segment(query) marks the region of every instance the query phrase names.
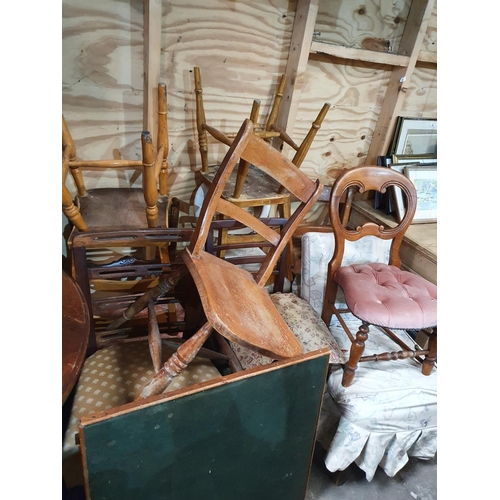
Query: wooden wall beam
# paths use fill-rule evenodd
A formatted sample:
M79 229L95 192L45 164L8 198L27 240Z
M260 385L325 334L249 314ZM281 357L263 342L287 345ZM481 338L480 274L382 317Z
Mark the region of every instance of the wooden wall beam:
M296 10L295 17L288 58L285 72L286 76L286 81L284 93L277 119L277 124L283 129L292 137L298 108L309 56L318 9L319 0L298 0Z
M325 54L344 59L361 61L366 62L396 66L407 66L409 62L409 57L390 53L378 52L373 51L330 44L323 42L312 42L310 52L313 54Z
M408 86L418 58L421 46L432 12L435 0L413 0L398 52L400 56L409 56L408 66L404 67L396 67L392 71L381 110L370 145L365 164L370 165L377 165L377 156L386 154L390 143L397 119L403 103Z

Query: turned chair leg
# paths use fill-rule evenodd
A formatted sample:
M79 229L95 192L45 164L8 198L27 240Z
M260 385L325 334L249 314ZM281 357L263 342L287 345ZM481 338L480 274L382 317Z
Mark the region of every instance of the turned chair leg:
M150 396L161 394L166 389L173 379L181 373L193 360L214 329L209 323L205 323L197 333L184 342L155 375L151 381L145 386L135 400L146 398Z
M432 370L433 369L437 354L437 328L434 328L429 336L428 348L429 352L425 357L422 363L422 375L430 375Z
M344 371L342 381L342 386L347 387L351 385L357 366L365 348L365 343L368 338L369 327L368 324L363 322L360 326L355 339L351 346L349 358L348 362L344 365L343 369Z

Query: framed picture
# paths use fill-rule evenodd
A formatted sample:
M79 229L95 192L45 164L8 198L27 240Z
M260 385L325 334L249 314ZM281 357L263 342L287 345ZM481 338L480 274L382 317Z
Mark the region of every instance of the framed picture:
M437 158L437 119L426 119L416 118L398 117L392 142L391 142L389 154L394 155L414 156L429 155L435 159Z
M437 222L437 166L405 166L404 169L404 174L414 183L417 193L417 206L414 218L413 223Z
M394 186L389 186L392 191L394 202L394 206L395 218L398 223L402 221L405 213L405 202L402 190L398 187ZM404 175L405 174L404 170L406 166L405 164L391 164L390 167L395 170Z
M392 163L402 164L406 163L407 164L412 164L416 163L417 164L432 165L437 164L437 159L436 155L432 154L424 155L392 155Z
M390 215L394 208L391 198L390 192L382 193L376 191L374 195L374 209L379 210L383 212L387 215ZM392 160L392 156L377 156L377 165L382 166L389 167Z

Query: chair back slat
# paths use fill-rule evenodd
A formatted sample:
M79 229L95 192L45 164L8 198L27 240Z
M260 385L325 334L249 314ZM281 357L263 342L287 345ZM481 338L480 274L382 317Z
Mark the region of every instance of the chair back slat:
M242 223L257 233L265 240L272 243L273 247L268 251L260 270L255 277L258 284L263 286L271 274L280 256L289 242L293 233L322 192L323 187L319 181L314 182L296 166L283 156L281 152L274 148L264 140L256 136L252 120L246 119L243 123L237 135L220 166L205 198L198 221L189 246L189 253L195 258L204 250L211 222L218 213ZM241 159L248 161L285 187L298 198L301 202L279 234L273 230L249 212L222 198L225 186L235 167Z
M303 202L307 201L311 193L314 189L314 182L304 173L299 169L279 151L257 136L251 135L248 145L243 153L243 158L276 180L298 199Z

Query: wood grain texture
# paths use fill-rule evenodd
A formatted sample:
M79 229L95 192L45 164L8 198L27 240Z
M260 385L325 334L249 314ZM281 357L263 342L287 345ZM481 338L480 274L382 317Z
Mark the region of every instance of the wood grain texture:
M160 78L167 86L169 149L168 157L169 171L168 183L170 194L186 202L192 201L199 180L195 174L201 166L197 143L193 67L200 66L207 123L224 132L236 132L244 119L249 116L254 98L261 101L260 117L263 125L281 74L285 72L295 16L296 0L255 0L251 2L220 0L175 0L162 2ZM62 75L62 108L76 146L77 158L97 159L110 158L140 159L143 110L143 1L90 0L84 4L75 0L63 0ZM331 185L339 169L364 164L392 68L381 64L355 62L324 55L310 55L307 65L294 128L288 131L294 141L300 143L323 104L329 101L332 105L301 167L310 177ZM322 33L316 39L346 46L374 49L383 48L377 40L388 40L394 52L398 46L411 0L371 0L358 4L342 0L320 0L316 30ZM402 111L406 116L437 117L437 70L432 64L418 64L409 83ZM141 172L85 171L87 188L128 186L141 187ZM437 52L436 5L422 46L426 52ZM209 156L215 164L226 152L228 147L214 142L210 145ZM291 159L294 150L285 145L284 153ZM74 193L73 181L68 180L67 186Z
M317 34L313 39L349 47L397 53L397 49L405 26L405 21L411 5L411 0L366 0L360 3L341 0L320 0L315 30Z
M164 2L163 20L162 57L161 79L166 82L169 93L169 131L171 140L170 167L172 194L188 201L196 185L194 171L201 169L201 161L198 151L195 119L194 66L200 67L203 91L203 99L207 123L223 132L236 133L245 118L249 117L254 99L261 100L259 125L263 128L281 75L285 70L295 11L295 1L279 1L259 0L251 3L216 0L205 2L200 0ZM209 164L219 163L228 148L210 139L208 152Z
M63 271L62 276L62 296L63 300L62 305L62 403L64 404L78 378L84 359L89 338L90 326L90 317L85 298L80 288L72 278Z
M94 159L141 159L142 104L143 100L143 2L139 0L113 2L92 0L83 3L76 0L64 0L62 6L62 109L76 146L77 158ZM132 185L140 188L141 178L139 173L104 171L84 172L88 189L96 187L124 187ZM70 190L74 189L73 183L68 180L67 185Z

